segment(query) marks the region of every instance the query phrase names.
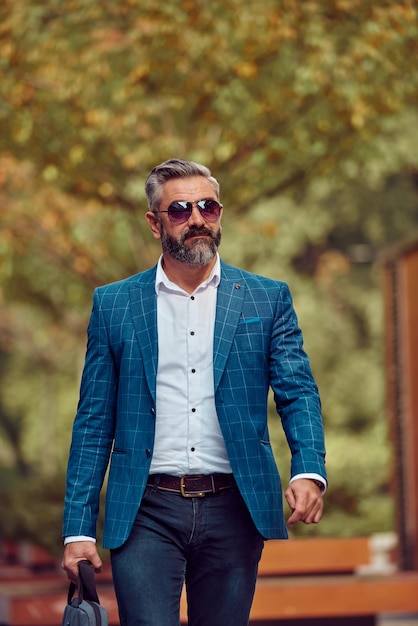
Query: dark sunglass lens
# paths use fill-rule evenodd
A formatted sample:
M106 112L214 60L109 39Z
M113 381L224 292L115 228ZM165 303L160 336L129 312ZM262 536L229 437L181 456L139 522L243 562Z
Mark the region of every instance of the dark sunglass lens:
M173 202L168 208L168 215L171 222L179 224L187 221L190 217L192 211L192 207L190 203L182 202Z
M204 218L209 221L215 221L219 218L220 214L221 205L217 201L209 199L210 200L205 200L198 203L199 208Z

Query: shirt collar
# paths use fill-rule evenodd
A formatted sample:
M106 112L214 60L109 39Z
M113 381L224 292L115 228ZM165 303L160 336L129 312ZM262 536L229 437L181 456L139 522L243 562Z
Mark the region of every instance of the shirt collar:
M173 289L173 286L178 289L180 288L176 284L169 280L163 268L162 263L162 254L158 261L157 266L155 286L156 292L158 296L161 287L163 286L169 289ZM216 288L218 287L220 280L220 258L218 252L216 255L216 262L209 276L197 289L205 288L211 285Z

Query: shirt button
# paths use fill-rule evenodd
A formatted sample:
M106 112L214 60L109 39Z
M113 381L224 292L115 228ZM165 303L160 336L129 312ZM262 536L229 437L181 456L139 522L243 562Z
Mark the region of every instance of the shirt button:
M195 451L195 447L192 447L191 450L193 453Z
M192 368L191 371L193 373L197 372L196 371L195 368Z
M191 296L191 300L195 300L195 297L193 296Z
M194 414L196 412L196 408L192 408L191 410Z
M194 333L196 332L192 331L191 330L190 335L194 336L196 334Z

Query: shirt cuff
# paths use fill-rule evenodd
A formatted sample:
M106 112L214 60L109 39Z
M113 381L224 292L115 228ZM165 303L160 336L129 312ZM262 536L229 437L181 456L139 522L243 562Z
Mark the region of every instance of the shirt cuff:
M96 539L93 537L81 535L79 536L69 536L64 538L64 545L71 543L83 541L89 541L95 543L96 543Z
M321 491L324 495L327 489L327 482L321 475L314 473L302 473L294 476L293 476L289 482L289 484L298 479L308 479L320 482L322 484L322 488Z

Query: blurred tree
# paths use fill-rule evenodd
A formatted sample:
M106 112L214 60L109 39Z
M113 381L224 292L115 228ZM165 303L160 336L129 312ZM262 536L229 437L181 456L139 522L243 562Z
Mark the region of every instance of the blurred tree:
M2 133L1 145L21 159L31 158L39 175L68 193L118 204L128 210L138 205L137 174L142 175L155 163L173 154L192 154L213 165L216 171L225 172L235 208L307 182L315 176L346 174L347 162L367 163L371 153L370 139L385 130L386 119L417 101L418 79L409 62L417 50L416 3L387 0L379 3L361 0L282 1L254 0L245 6L235 0L157 3L153 0L125 0L114 5L86 0L4 1L2 11L2 113L7 122Z
M381 312L378 277L372 262L376 251L395 236L402 236L417 222L416 167L418 76L411 63L418 49L417 5L413 0L313 0L189 1L121 0L114 4L91 0L2 0L0 14L0 349L8 358L0 386L2 434L0 465L34 463L48 482L63 471L84 348L85 329L93 286L142 270L156 260L158 252L138 211L146 212L143 181L151 166L174 155L208 163L220 180L225 208L225 259L290 282L324 398L333 485L328 498L333 512L322 532L341 532L341 517L347 521L345 532L364 532L364 528L386 528L390 522L385 487L389 465L384 429L380 424L384 395L381 371ZM348 479L349 454L340 453L348 441L360 452L376 441L372 454L365 454L360 490L356 472ZM34 528L25 521L14 527L33 536ZM51 515L56 515L56 489L47 489L51 496ZM361 525L354 523L360 509L363 513ZM28 489L22 478L22 502ZM18 434L9 425L23 425Z
M418 101L418 77L409 64L418 48L417 8L414 2L346 0L307 1L285 0L279 2L254 0L244 7L235 0L157 3L153 0L125 0L114 5L86 0L5 0L0 10L2 14L0 33L0 107L3 186L13 179L12 189L5 189L9 201L6 246L19 253L34 237L51 265L84 278L88 285L100 283L96 268L107 253L108 235L123 213L125 228L132 226L129 217L143 200L143 178L152 165L175 154L205 161L219 173L228 210L241 212L264 198L272 197L286 190L299 194L317 176L345 180L367 166L379 145L371 139L390 131L390 119ZM150 262L139 227L134 251L122 260L122 269L141 268ZM49 289L43 289L50 306L54 308ZM99 234L92 238L92 222Z
M326 514L319 527L297 527L291 531L296 534L330 534L349 535L391 530L393 517L393 502L387 486L392 466L391 450L388 444L385 417L385 392L383 371L382 310L379 269L376 256L381 247L413 231L418 223L418 187L412 176L393 176L373 190L362 184L346 185L338 194L325 192L322 184L309 190L302 203L283 197L255 207L235 225L233 238L224 227L227 244L223 251L224 258L255 271L288 281L291 286L315 374L321 391L326 428L330 485L326 499ZM285 481L289 465L287 448L272 405L271 410L271 427L276 456Z

